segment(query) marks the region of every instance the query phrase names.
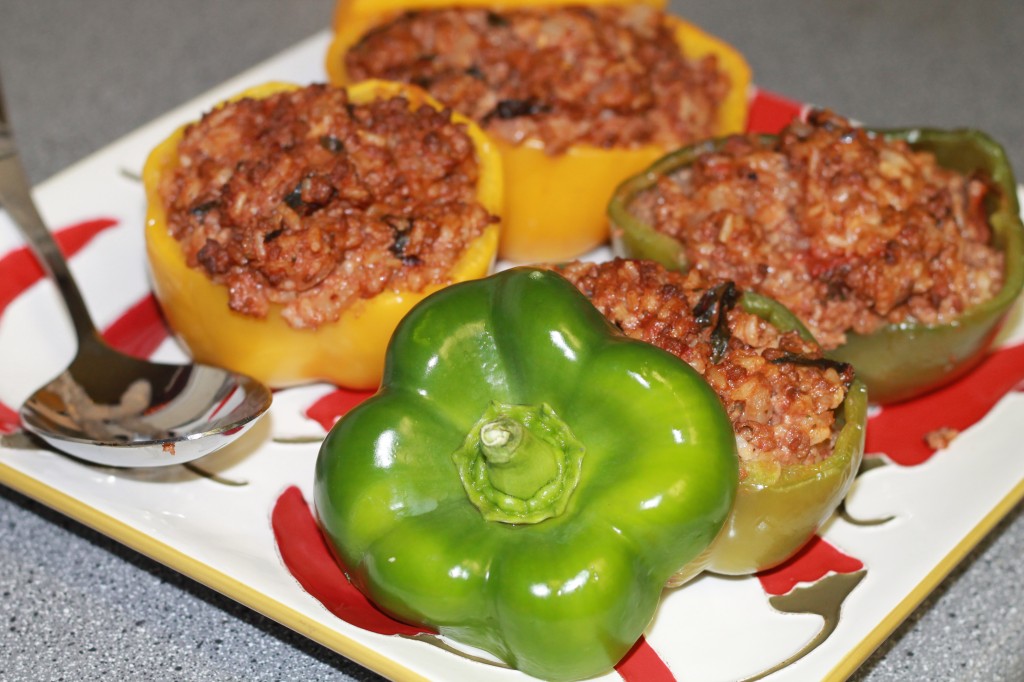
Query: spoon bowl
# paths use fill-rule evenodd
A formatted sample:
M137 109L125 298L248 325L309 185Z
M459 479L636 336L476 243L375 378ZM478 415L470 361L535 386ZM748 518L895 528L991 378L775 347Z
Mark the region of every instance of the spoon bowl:
M181 464L209 454L238 438L256 423L256 418L270 406L270 395L266 388L251 378L203 365L181 365L154 363L124 355L99 342L83 346L68 368L29 397L19 410L23 428L54 447L83 460L114 467L147 467Z
M0 207L6 210L52 278L68 308L78 341L78 352L68 368L30 396L19 410L23 428L57 449L86 461L114 467L149 467L182 464L218 450L248 430L269 407L272 399L269 389L250 377L203 365L179 365L156 363L123 354L108 346L98 333L66 262L32 200L28 181L18 157L0 92Z

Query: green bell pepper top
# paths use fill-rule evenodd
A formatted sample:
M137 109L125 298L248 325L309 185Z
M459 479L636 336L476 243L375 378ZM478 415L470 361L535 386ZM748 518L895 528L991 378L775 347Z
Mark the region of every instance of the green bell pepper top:
M553 272L522 268L446 288L424 300L401 322L390 343L381 391L342 418L324 441L316 466L314 498L319 521L354 584L387 613L487 651L528 674L547 679L580 679L607 672L630 649L654 615L665 582L703 555L723 526L734 501L738 470L732 427L716 395L689 366L654 346L624 338L569 282Z
M898 129L872 131L887 138L904 140L915 150L932 152L941 166L969 175L977 172L989 178L993 191L988 194L986 207L993 236L993 245L1005 254L1003 287L993 298L964 312L960 317L945 324L925 324L912 321L888 325L866 335L848 333L846 344L828 352L829 357L852 364L861 380L867 385L872 401L882 404L905 400L955 380L975 366L984 357L1004 317L1024 286L1024 237L1012 168L1002 147L985 133L975 130ZM721 148L725 138L704 141L668 154L647 169L620 184L608 205L614 251L623 256L656 260L669 268L686 269L688 265L683 245L629 213L634 197L656 184L658 177L675 173L705 153ZM766 135L760 137L768 142L775 137Z

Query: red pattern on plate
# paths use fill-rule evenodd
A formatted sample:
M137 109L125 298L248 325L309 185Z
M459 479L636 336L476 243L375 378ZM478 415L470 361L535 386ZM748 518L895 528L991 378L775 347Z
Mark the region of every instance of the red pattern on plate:
M125 353L142 358L148 358L170 335L154 296L150 294L144 297L132 306L104 331L103 335L108 344Z
M373 395L374 391L338 388L318 399L305 410L305 416L318 422L328 432L343 415L369 397Z
M676 682L676 678L664 662L642 635L633 647L615 667L616 671L620 674L625 682Z
M860 560L845 554L819 536L815 536L799 553L778 567L759 573L757 576L765 592L770 595L782 595L788 593L799 583L813 583L823 578L830 573L852 573L862 569L864 565Z
M4 404L0 402L0 434L12 434L20 429L20 419L18 413Z
M46 276L46 272L26 245L0 256L0 317L11 303L31 287ZM75 224L55 232L54 236L65 258L71 258L100 233L118 224L116 220L104 217ZM0 433L12 433L20 429L20 418L15 410L0 402Z
M747 132L766 134L776 134L794 119L799 118L804 109L804 105L767 91L756 89L750 103Z
M8 305L30 287L45 276L45 272L28 247L22 247L5 254L0 260L0 315L4 312ZM116 225L117 221L105 217L79 223L55 232L54 236L66 258L70 258L101 232Z
M384 635L415 635L430 632L426 629L406 624L391 618L378 609L350 583L343 569L335 560L303 495L297 487L292 486L286 489L278 498L272 511L271 522L276 544L286 567L306 591L324 605L330 612L351 625Z
M885 453L893 461L906 467L926 462L935 452L925 441L925 436L936 429L948 427L963 431L981 420L1005 394L1018 389L1024 379L1024 343L993 352L974 370L952 384L910 401L886 407L869 421L866 438L866 453Z

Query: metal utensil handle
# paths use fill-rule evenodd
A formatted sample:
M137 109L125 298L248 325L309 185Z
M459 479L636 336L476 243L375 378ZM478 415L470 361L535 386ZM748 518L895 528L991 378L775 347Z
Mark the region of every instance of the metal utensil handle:
M29 183L16 149L5 106L0 81L0 204L8 213L56 285L67 306L80 345L85 345L97 339L97 332L80 291L73 279L67 263L52 234L43 221L32 198Z

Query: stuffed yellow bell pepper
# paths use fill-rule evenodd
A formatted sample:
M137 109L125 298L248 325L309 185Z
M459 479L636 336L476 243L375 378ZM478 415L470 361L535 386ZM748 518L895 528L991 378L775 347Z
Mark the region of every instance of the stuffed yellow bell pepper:
M289 194L268 198L263 208L280 226L257 237L226 238L223 244L206 242L191 263L171 227L163 188L169 183L184 183L173 176L181 163L179 150L188 126L183 126L153 150L144 167L143 176L148 201L146 241L155 294L173 331L197 360L248 374L276 388L320 379L353 388L376 388L382 373L385 347L399 319L418 301L447 284L485 276L495 261L499 229L497 221L504 200L500 157L486 136L470 121L455 114L449 119L467 133L471 149L463 155L476 158L475 200L489 221L468 243L450 245L455 254L449 270L420 288L383 286L369 295L357 295L332 318L310 305L281 302L324 276L315 258L333 249L356 248L365 234L334 233L334 224L319 228L316 239L297 242L295 252L281 251L294 231L319 208L316 197L326 200L346 192L337 220L349 220L349 214L370 203L360 182L332 186L311 170ZM369 80L346 90L345 96L352 107L388 99L404 103L408 111L447 111L417 87ZM225 259L243 263L250 251L261 253L273 248L284 272L265 271L253 283L236 277L229 285L209 276ZM417 255L405 253L416 216L402 214L400 205L395 216L383 216L395 226L394 241L387 249L404 264L417 264ZM231 211L257 210L257 202L235 191L210 202L196 200L189 211L201 217L215 203L222 216ZM300 91L299 85L271 83L242 92L232 103L253 100L267 104L275 94ZM255 311L238 310L281 279L283 293ZM372 160L384 144L376 133L357 130L355 142L369 141L359 148ZM324 132L318 139L324 154L348 155L344 141ZM358 267L342 262L331 276L344 278L341 268L369 270L380 265L375 260ZM302 280L286 269L306 265L310 279L293 285L288 278ZM329 290L319 295L319 302L332 307L341 295ZM372 167L346 171L361 181L377 172ZM438 143L428 132L423 134L424 144ZM215 135L200 144L219 145ZM263 162L258 159L243 162L253 167ZM211 113L226 112L227 102ZM405 181L399 177L392 182L399 187ZM363 272L364 281L373 280Z
M679 146L679 139L669 144L646 142L631 144L578 142L557 150L536 135L513 141L506 136L491 135L503 158L506 181L505 208L499 256L518 262L555 261L575 257L605 242L609 228L602 206L620 181L648 165L669 149ZM748 108L747 95L751 71L742 56L729 45L675 16L664 16L676 44L688 63L694 63L713 55L717 69L727 79L727 91L715 110L713 126L699 137L740 132L745 128ZM439 9L455 4L447 0L340 0L335 17L335 35L325 60L331 83L344 84L355 80L346 65L346 56L369 34L407 11ZM489 133L492 120L534 115L530 100L503 99L485 119L453 103L441 89L414 77L411 81L428 88L433 95L476 119ZM464 9L495 9L488 19L496 29L504 19L498 12L532 8L557 8L566 4L557 0L520 0L506 3L492 0L464 0L457 5ZM592 0L588 6L647 5L659 10L665 7L664 0ZM564 73L555 77L572 83L605 79L589 74ZM602 114L634 106L628 96L602 110ZM558 115L577 116L562 110L575 109L573 101L560 103ZM566 58L573 71L584 59ZM483 76L483 72L471 64L465 72ZM422 55L413 59L430 61L437 55ZM388 73L387 78L407 80L397 73ZM540 69L530 67L525 71L534 74ZM437 43L452 43L446 38Z

